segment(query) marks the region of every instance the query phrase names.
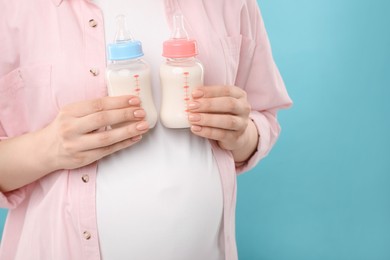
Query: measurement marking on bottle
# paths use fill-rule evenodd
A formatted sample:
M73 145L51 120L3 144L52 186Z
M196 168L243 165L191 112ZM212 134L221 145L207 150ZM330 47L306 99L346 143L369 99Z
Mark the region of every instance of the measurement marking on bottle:
M189 83L188 85L189 72L185 72L183 73L184 79L184 87L183 85L184 91L184 96L185 108L186 106L185 112L187 113L189 112L188 107L188 103L190 99L189 94Z
M141 91L139 84L139 75L137 74L136 73L133 77L135 81L135 86L134 91L135 89L135 93L138 97L140 94L140 89Z

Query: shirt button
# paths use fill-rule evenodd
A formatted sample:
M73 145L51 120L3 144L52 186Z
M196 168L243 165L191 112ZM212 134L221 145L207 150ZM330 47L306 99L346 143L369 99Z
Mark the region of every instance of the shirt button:
M82 178L81 178L84 183L88 183L89 179L89 175L83 175Z
M91 239L91 235L88 231L84 231L83 234L84 238L87 240Z
M90 19L89 22L89 26L94 28L97 27L98 24L97 23L94 19Z
M94 76L98 76L99 74L99 70L95 68L93 68L88 71Z

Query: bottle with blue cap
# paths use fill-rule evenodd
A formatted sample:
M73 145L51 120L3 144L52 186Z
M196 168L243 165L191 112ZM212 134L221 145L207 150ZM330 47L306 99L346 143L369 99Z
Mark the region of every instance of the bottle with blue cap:
M132 95L138 96L140 98L142 107L145 111L147 120L151 129L155 126L157 119L157 112L154 104L151 83L151 77L150 66L143 60L140 58L144 55L141 42L132 38L126 27L126 19L124 15L117 16L117 30L114 42L109 44L108 45L108 57L109 63L106 72L108 92L109 96Z

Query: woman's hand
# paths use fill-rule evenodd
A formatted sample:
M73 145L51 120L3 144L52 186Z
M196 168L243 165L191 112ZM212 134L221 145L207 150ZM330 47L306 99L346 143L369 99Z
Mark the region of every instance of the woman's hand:
M132 145L140 140L143 134L147 132L149 128L148 123L144 120L145 116L145 112L140 106L140 102L139 98L132 96L122 96L118 97L108 97L71 104L63 108L52 123L44 129L45 135L48 137L46 142L49 146L53 156L50 160L55 164L51 167L55 169L71 169L81 167L93 162L105 156ZM113 125L118 125L111 129L106 127Z
M148 131L148 123L144 120L145 112L140 106L139 98L132 96L121 96L119 97L106 97L98 99L74 103L62 108L54 120L46 127L40 130L5 140L0 141L0 190L4 192L16 189L32 182L54 171L61 169L73 169L87 165L105 156L132 145L139 141L142 135ZM113 129L104 130L110 125L116 125Z
M249 118L251 107L247 99L246 91L234 86L202 86L195 89L192 93L193 101L189 102L188 106L189 112L189 120L191 124L191 130L194 134L217 141L221 148L232 151L234 158L236 162L244 162L251 156L256 149L258 141L258 132L253 122Z

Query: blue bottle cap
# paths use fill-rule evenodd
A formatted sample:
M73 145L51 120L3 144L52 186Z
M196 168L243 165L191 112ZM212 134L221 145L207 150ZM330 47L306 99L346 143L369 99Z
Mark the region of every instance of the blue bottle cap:
M143 51L142 50L142 45L140 41L135 41L134 40L130 41L117 43L112 43L108 45L108 59L111 60L122 60L133 59L138 58L144 55Z
M114 41L113 43L108 44L108 60L122 60L133 59L138 58L144 55L142 48L142 44L140 41L134 40L129 32L126 28L126 19L124 15L120 15L116 17L117 25L117 30Z

